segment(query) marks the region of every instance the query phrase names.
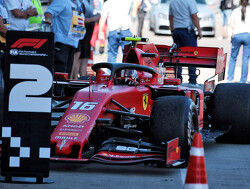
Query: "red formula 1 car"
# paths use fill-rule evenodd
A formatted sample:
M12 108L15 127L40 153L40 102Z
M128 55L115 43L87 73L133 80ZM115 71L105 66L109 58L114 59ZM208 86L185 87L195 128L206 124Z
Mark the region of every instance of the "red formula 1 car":
M84 81L69 81L65 74L55 74L55 85L63 85L65 94L61 97L53 97L60 102L53 106L53 121L59 120L52 132L51 141L52 160L73 161L93 161L110 164L124 164L146 162L157 162L161 165L172 166L185 165L188 159L193 133L199 131L203 126L220 128L224 126L232 126L232 130L217 140L219 141L226 138L232 142L249 142L247 135L249 136L250 95L250 88L248 84L218 84L215 90L214 81L211 81L212 77L204 83L204 91L198 88L182 86L179 79L169 77L168 69L176 69L180 66L195 66L215 69L215 74L220 80L224 78L226 56L221 48L201 47L183 47L177 50L175 44L171 46L142 43L137 43L138 40L146 40L142 38L128 38L133 44L126 46L122 63L97 63L92 66L95 75L94 80ZM63 116L58 116L59 112L63 112Z

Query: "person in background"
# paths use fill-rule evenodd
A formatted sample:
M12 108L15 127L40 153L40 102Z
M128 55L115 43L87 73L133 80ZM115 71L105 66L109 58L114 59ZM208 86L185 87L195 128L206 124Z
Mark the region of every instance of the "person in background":
M240 83L244 83L247 81L250 50L250 8L248 5L248 0L241 0L240 2L240 6L237 8L233 10L231 18L231 27L233 32L232 43L231 55L229 63L229 67L227 80L230 82L234 79L234 74L236 62L237 57L241 46L243 45L242 66Z
M83 11L80 0L53 0L45 12L45 22L51 24L52 28L52 32L54 32L55 51L54 58L54 72L59 72L68 73L69 77L71 73L73 62L75 50L78 46L79 40L83 38L85 34L84 17ZM55 88L54 93L55 96L61 95L62 90Z
M1 41L2 43L2 38L6 38L6 33L8 30L8 29L5 25L5 23L4 25L6 18L5 20L2 16L1 5L0 6L0 31Z
M103 28L105 24L105 23L107 19L109 33L108 31L108 62L116 62L118 51L120 45L123 51L125 45L131 43L129 42L120 40L124 37L132 37L132 34L130 30L131 26L131 18L130 13L132 10L132 5L133 1L131 0L109 0L105 2L101 13L101 17L99 23L99 39L104 38Z
M222 15L222 21L223 19L222 26L222 35L223 39L225 39L229 37L231 36L229 35L231 35L229 30L230 28L230 18L232 13L233 7L234 9L234 5L233 1L235 0L221 0L220 7L220 8Z
M197 46L197 37L194 28L196 27L198 31L198 35L199 39L202 38L202 33L199 22L199 19L197 15L198 11L197 7L196 2L195 0L174 0L170 2L169 11L169 15L170 27L174 43L176 43L178 49L179 48L185 46ZM194 67L188 67L189 73L189 83L192 84L196 85L197 83L196 79L197 77L196 72L196 68ZM178 67L177 74L177 78L180 78L182 83L182 67Z
M132 10L131 17L133 23L133 25L136 20L138 8L138 0L133 0L133 6Z
M31 0L4 0L6 7L6 8L8 11L10 27L10 30L19 30L24 31L29 28L29 17L33 16L37 16L37 11L33 4L29 1Z
M138 20L137 35L140 37L142 37L142 31L144 23L144 21L147 11L150 11L151 7L151 6L148 0L136 0L138 1L137 6L137 10L138 10L137 12Z
M42 6L40 0L31 0L32 4L36 7L38 14L37 16L33 16L29 18L29 22L30 26L28 27L40 27L42 22L42 18L43 12Z
M106 39L107 23L105 23L104 30L103 32L105 36L104 35L104 39L98 39L99 27L99 19L98 22L95 23L94 31L93 32L90 43L94 53L95 53L96 47L96 41L99 40L99 53L102 54L104 53L104 50ZM96 0L92 1L94 2L94 14L100 14L101 11L103 6L104 1L102 0Z
M74 61L72 71L71 79L78 79L78 76L87 76L87 67L89 59L91 56L91 48L90 41L92 36L95 23L95 22L99 20L100 16L99 14L95 15L93 13L93 4L92 0L84 0L82 1L85 11L85 21L86 33L83 39L79 41L79 47L75 53L74 57Z
M7 11L3 0L0 0L0 30L1 42L3 42L2 39L6 37L6 33L8 30L9 25L8 20L8 13Z
M0 0L0 46L1 44L0 53L0 87L3 87L3 78L4 62L4 45L2 45L6 42L5 37L6 39L6 34L8 30L8 15L7 11L3 2L3 0Z

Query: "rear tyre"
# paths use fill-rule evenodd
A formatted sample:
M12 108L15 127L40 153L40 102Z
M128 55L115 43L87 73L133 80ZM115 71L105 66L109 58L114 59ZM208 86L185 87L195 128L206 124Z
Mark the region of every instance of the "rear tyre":
M222 84L218 84L214 92L213 102L212 119L212 127L220 129L232 127L229 133L222 138L222 136L216 140L217 142L240 143L250 143L250 84L236 83L226 83Z
M181 146L181 158L186 160L185 167L188 161L189 155L189 151L191 147L194 132L198 132L198 115L196 107L194 103L190 98L183 96L167 96L165 97L161 97L156 100L152 109L150 124L151 128L151 139L153 144L160 145L164 143L177 137L179 137L179 146Z

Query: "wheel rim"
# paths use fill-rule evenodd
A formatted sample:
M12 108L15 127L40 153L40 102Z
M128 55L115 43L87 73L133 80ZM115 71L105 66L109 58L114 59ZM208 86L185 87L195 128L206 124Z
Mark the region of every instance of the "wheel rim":
M193 139L193 136L196 130L195 129L196 122L196 118L195 114L190 112L188 117L187 130L187 138L188 146L191 147Z

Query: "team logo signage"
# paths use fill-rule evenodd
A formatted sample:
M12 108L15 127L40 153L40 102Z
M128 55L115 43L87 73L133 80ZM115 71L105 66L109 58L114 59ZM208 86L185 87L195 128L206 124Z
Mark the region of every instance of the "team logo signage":
M21 48L25 47L29 46L27 47L32 47L34 49L38 49L49 39L41 39L25 38L20 38L22 39L18 39L12 46L11 44L11 48Z
M148 105L148 94L144 94L143 97L143 109L146 110Z
M7 34L7 46L5 64L5 80L4 101L6 102L4 106L4 124L2 128L3 151L2 156L1 171L1 175L7 177L34 177L41 179L49 176L50 144L51 105L53 77L54 37L53 33L46 32L33 32L9 31Z
M24 56L48 56L48 54L44 53L38 52L41 47L46 43L48 39L41 39L25 38L21 38L14 42L15 43L11 45L9 53L12 56L19 56L17 55ZM28 49L24 49L24 47L31 47Z

